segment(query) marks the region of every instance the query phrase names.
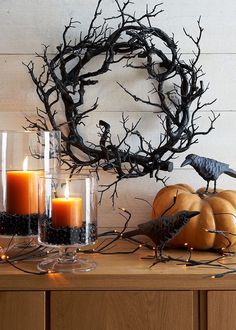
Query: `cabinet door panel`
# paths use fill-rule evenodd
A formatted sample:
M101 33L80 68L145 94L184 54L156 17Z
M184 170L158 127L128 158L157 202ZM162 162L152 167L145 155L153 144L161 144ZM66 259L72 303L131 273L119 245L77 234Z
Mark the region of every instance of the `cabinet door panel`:
M195 319L193 315L197 312L196 296L193 292L183 291L92 291L74 291L72 292L65 291L61 292L51 292L51 330L66 330L70 329L87 330L144 330L182 330L184 329L189 330L196 329L194 323Z
M13 291L9 292L2 291L0 294L0 330L45 330L45 296L44 292L39 292Z
M207 302L208 324L208 330L223 330L236 329L236 291L209 291L207 295Z

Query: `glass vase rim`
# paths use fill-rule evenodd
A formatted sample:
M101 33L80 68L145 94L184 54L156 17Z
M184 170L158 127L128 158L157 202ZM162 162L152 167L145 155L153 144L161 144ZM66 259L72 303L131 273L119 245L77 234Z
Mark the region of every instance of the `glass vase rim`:
M65 180L72 181L80 180L84 179L94 177L92 178L96 177L95 173L93 172L91 173L77 173L73 174L70 178L69 173L62 173L56 174L40 175L39 178L41 179L50 180L55 179L53 180L63 181L67 181Z
M35 131L19 130L20 129L16 130L8 129L7 130L5 129L1 130L0 128L0 134L3 133L10 133L21 134L25 133L26 134L35 133L33 134L38 133L55 133L59 134L62 132L59 130L49 130Z

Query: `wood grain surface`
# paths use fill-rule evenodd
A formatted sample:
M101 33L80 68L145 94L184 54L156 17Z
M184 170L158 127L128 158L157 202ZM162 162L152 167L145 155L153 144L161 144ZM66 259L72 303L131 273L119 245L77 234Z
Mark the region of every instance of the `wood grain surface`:
M236 291L232 292L228 291L227 292L213 291L209 291L207 294L207 299L208 303L207 307L208 323L208 330L223 330L232 329L232 330L236 328L236 308L235 310L236 302Z
M232 274L220 279L212 278L213 274L214 275L223 271L212 267L187 267L184 265L173 261L165 263L160 263L151 268L152 260L141 259L151 254L149 249L141 248L134 254L102 255L82 255L82 257L93 259L97 264L96 270L86 273L52 274L39 276L27 274L21 272L8 265L0 265L0 290L85 290L236 290L236 283L235 278L236 274ZM213 260L217 255L213 253L193 251L193 260ZM187 258L188 256L184 250L166 250L165 253L177 257ZM32 262L18 263L17 265L25 269L37 271L37 262ZM134 246L125 242L119 242L116 248L120 251L128 251L134 248ZM233 266L236 261L236 256L225 261Z
M2 291L0 294L0 330L45 330L45 292L29 292L17 291L19 292L11 291Z
M64 291L60 292L51 292L51 330L65 330L72 329L89 330L142 330L146 329L151 330L197 330L194 323L194 319L193 315L198 313L197 307L194 303L194 293L190 291L171 291L167 292L161 291L156 292L144 291L140 292L128 291L122 291L116 292L112 291L100 292L77 292Z

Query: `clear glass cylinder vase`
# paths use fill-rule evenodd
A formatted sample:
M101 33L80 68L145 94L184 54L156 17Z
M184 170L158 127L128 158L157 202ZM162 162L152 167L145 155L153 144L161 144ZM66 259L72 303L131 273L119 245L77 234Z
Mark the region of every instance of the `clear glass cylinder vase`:
M38 235L38 189L39 177L43 175L48 175L51 173L57 173L60 167L60 132L56 131L47 132L45 131L40 132L24 131L0 131L0 168L1 174L0 178L1 182L0 189L0 235L8 237L16 236L17 237L29 237Z
M91 174L87 174L75 175L71 178L66 174L52 177L50 176L40 178L39 193L39 229L39 243L48 247L55 247L59 249L59 254L52 258L50 257L43 260L39 265L39 270L52 270L61 272L72 271L87 271L95 268L95 263L78 257L76 248L95 243L97 238L97 188L96 177Z

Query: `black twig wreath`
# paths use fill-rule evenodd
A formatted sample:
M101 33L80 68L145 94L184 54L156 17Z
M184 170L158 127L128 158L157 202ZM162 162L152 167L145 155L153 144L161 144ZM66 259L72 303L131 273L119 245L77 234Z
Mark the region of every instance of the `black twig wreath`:
M112 200L117 193L117 185L121 180L149 175L165 182L165 179L159 177L159 171L172 171L173 165L171 161L175 155L188 150L192 144L197 142L198 136L208 134L213 128L214 123L218 116L212 113L207 131L201 130L197 123L199 116L198 112L206 106L212 105L215 100L202 104L202 97L209 87L204 87L201 78L204 74L198 63L200 55L200 42L203 30L199 19L198 23L199 33L197 38L193 37L184 30L185 35L190 38L196 48L191 59L186 61L182 59L177 47L177 42L160 29L151 24L160 12L158 3L151 11L147 6L146 12L140 17L128 13L127 7L132 4L130 0L121 3L115 0L118 11L117 15L104 19L103 24L98 26L97 20L102 13L101 6L102 0L99 0L93 17L86 34L78 33L78 39L73 43L68 37L68 31L76 27L78 22L71 20L64 30L61 43L57 48L56 54L52 57L48 54L48 46L44 46L44 53L36 55L43 60L42 72L37 77L32 60L27 66L28 70L35 85L37 93L45 108L37 110L38 119L34 120L27 118L29 129L44 130L61 130L63 140L62 161L72 173L80 171L83 167L88 166L97 170L101 168L106 171L112 171L116 173L116 180L111 184L102 187L102 194L113 186ZM122 123L124 130L124 135L118 139L118 143L114 143L112 138L115 134L111 130L110 124L101 119L98 124L100 131L98 144L85 141L81 135L79 127L86 124L86 120L98 108L98 97L93 106L85 110L81 109L85 104L85 97L87 88L98 83L99 76L111 70L112 64L125 61L125 66L138 70L146 70L152 85L152 89L146 99L131 93L126 87L119 84L121 88L137 102L142 102L147 108L154 105L164 131L161 141L156 144L146 140L138 130L138 122L128 125L128 117L122 115ZM86 71L84 67L99 55L103 56L103 62L98 68L92 71ZM129 136L135 136L138 141L139 146L137 150L133 150L128 141ZM63 112L64 120L59 119L57 105L62 102L64 108ZM155 46L155 39L159 40L168 49L167 53ZM117 22L117 28L113 29L110 25L111 20Z

